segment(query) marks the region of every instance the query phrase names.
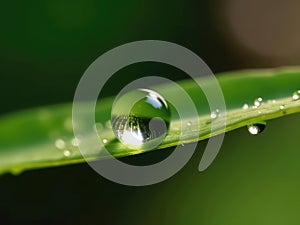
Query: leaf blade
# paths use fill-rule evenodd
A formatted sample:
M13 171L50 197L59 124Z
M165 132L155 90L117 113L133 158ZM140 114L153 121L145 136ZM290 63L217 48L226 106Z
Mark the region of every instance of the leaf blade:
M180 82L181 85L194 101L199 114L198 118L188 118L183 121L176 119L172 122L168 135L158 149L174 146L206 139L212 136L239 128L258 121L264 121L295 113L300 113L300 101L293 101L292 96L293 91L300 89L300 68L280 68L268 70L250 70L225 73L217 77L223 91L228 111L226 112L227 124L225 130L222 124L216 123L216 127L211 132L211 123L210 110L204 95L194 82L190 80ZM75 142L72 129L72 104L67 104L36 108L10 114L0 118L0 135L1 139L0 154L0 173L11 172L15 174L28 169L43 168L85 162ZM95 119L104 126L101 131L109 140L107 147L113 156L118 157L142 153L144 150L135 150L129 149L116 140L111 129L105 125L110 118L110 110L114 99L112 97L101 100L101 105L96 106ZM183 127L181 142L179 138L181 124L200 122L201 131L198 138L191 138L193 133L200 131L194 130L193 126ZM252 108L253 100L258 97L263 97L264 101L263 105L258 108ZM88 160L94 160L99 158L99 150L91 148ZM157 90L163 89L175 94L177 90L166 84L156 87ZM206 85L210 87L209 78L200 78ZM245 103L251 107L246 110L242 108ZM64 142L63 146L57 146L57 141ZM178 99L179 103L184 100Z

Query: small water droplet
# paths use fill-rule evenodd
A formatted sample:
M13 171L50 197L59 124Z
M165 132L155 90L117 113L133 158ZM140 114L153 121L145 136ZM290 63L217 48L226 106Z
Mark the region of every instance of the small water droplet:
M71 144L75 147L79 146L80 141L81 140L77 138L73 138L71 141Z
M126 93L120 97L114 104L112 112L112 125L114 133L122 143L133 149L151 149L157 146L163 140L167 133L169 126L171 114L168 104L163 97L154 91L146 89L140 89Z
M216 110L212 111L210 117L213 119L215 119L219 117L220 116L220 112L217 108Z
M190 122L191 121L187 122L187 126L191 126L193 124Z
M292 99L295 101L300 99L300 90L296 91L293 93Z
M255 99L253 108L257 108L261 106L263 100L260 96L259 98Z
M64 154L65 157L69 157L71 155L71 151L69 150L64 150L63 154Z
M285 105L280 105L279 109L280 108L282 110L286 109L285 108Z
M266 122L257 122L259 123L254 123L247 126L248 130L250 134L255 135L259 134L263 132L266 126Z
M66 145L64 140L61 139L57 139L55 142L55 146L59 149L64 149Z
M248 104L244 104L242 108L245 110L249 108L249 105Z
M104 138L102 141L104 144L108 143L108 140Z

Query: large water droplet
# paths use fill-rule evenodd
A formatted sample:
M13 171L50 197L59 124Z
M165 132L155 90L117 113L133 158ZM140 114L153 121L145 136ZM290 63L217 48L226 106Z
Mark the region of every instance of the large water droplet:
M296 91L293 93L292 99L295 101L295 100L299 100L300 98L300 90Z
M120 97L114 104L112 112L112 127L115 134L122 143L133 149L151 149L159 145L166 135L169 127L171 113L168 105L164 98L156 92L148 89L139 89L127 93Z
M266 122L257 122L259 123L254 123L247 126L248 130L250 134L255 135L259 134L263 132L266 126Z

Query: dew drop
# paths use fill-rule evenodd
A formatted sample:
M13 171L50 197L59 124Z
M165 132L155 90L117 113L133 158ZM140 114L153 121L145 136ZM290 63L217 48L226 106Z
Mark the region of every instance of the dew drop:
M263 99L260 97L256 99L255 98L254 105L253 107L256 108L260 107L262 103Z
M168 105L164 98L155 91L147 89L137 89L137 90L128 92L119 98L115 103L112 110L112 127L115 134L121 142L130 148L135 149L152 149L159 145L166 135L168 131L170 121L171 113Z
M191 126L193 124L190 122L191 121L187 122L187 126Z
M55 146L59 149L64 149L66 145L64 140L61 139L57 139L55 142Z
M286 109L286 106L284 105L280 105L280 107L279 107L283 114L286 114L287 113L285 109Z
M247 126L248 130L250 134L255 135L259 134L263 132L266 126L266 122L257 122L259 123L254 123Z
M108 143L108 140L104 138L102 141L104 144Z
M300 90L296 91L293 93L292 99L295 101L300 99Z
M249 108L249 105L248 104L244 104L242 108L245 110Z

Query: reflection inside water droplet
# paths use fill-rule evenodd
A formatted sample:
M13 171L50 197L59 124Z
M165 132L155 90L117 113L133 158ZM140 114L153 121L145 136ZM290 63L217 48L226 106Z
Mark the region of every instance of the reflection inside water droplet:
M57 139L55 142L55 146L59 149L64 149L66 145L64 140L61 139Z
M79 146L80 140L78 138L74 138L71 140L71 144L75 147Z
M16 176L19 175L23 172L23 169L21 168L12 168L10 172L11 172L11 174Z
M121 142L130 148L137 149L143 148L144 149L151 149L157 146L163 140L167 133L169 126L171 113L166 101L163 97L154 91L146 89L139 89L127 93L120 97L114 104L112 112L112 127L115 134Z
M254 123L247 126L248 130L249 133L253 135L256 135L261 133L265 130L266 124L266 122L257 122L259 123Z
M72 123L72 119L71 118L67 118L64 122L64 128L69 131L72 131L73 127Z
M67 150L66 151L65 149L63 153L65 157L67 157L71 155L71 151Z
M98 121L95 125L95 129L97 132L102 130L103 128L103 127L102 123L98 123Z
M213 119L215 119L219 117L220 116L220 112L217 108L216 110L212 111L210 117Z
M112 126L111 121L107 120L109 121L106 121L105 126L110 129L112 128Z

